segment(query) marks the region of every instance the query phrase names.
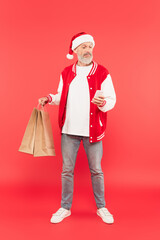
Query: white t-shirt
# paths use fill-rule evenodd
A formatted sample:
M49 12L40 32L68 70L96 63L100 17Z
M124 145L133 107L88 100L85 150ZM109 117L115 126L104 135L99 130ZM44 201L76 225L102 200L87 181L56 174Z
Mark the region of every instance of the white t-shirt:
M70 84L67 101L66 112L66 117L64 125L62 129L62 133L64 133L83 136L88 136L89 138L89 122L90 102L90 98L88 82L87 77L91 69L93 64L92 64L88 66L80 66L76 65L76 72L77 74Z

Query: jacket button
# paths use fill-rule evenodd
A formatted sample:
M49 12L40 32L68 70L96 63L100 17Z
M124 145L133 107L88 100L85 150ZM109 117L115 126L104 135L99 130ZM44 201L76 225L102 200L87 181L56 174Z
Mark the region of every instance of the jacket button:
M92 142L92 141L93 140L89 141Z
M91 126L92 128L92 125Z
M91 139L93 138L91 137L90 137Z
M90 89L92 90L92 86Z
M90 114L93 115L93 113Z

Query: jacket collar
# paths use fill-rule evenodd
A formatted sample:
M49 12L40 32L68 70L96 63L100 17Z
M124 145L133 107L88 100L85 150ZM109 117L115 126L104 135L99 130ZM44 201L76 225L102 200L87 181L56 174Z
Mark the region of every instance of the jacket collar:
M94 74L97 68L98 64L94 61L92 59L92 62L93 64L91 69L88 75L89 76ZM72 69L72 70L76 75L76 65L78 61L78 60L73 64Z

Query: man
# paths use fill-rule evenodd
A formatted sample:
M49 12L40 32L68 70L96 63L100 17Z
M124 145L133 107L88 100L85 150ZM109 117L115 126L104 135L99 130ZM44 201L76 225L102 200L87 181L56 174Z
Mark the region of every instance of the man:
M64 69L61 74L57 94L48 94L48 96L39 99L39 102L42 106L48 103L52 105L59 105L59 125L61 132L61 148L63 160L62 181L62 193L61 206L56 213L52 214L50 222L53 223L59 223L66 217L71 215L71 208L73 196L73 186L74 170L77 154L81 141L82 141L88 160L91 176L93 190L97 208L97 215L100 216L105 223L113 223L114 221L113 216L104 205L106 205L104 197L104 176L101 168L102 150L102 140L105 134L107 116L107 112L113 108L116 102L116 96L110 74L106 68L92 60L93 58L93 49L95 45L93 37L85 32L81 32L73 36L71 42L67 59L73 59L73 53L77 54L78 60L73 64L65 68Z

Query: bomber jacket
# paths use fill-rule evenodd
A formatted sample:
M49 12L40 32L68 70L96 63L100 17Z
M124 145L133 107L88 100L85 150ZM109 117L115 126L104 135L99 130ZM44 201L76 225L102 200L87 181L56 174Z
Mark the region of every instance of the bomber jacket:
M90 110L89 139L90 143L101 141L105 135L106 126L107 122L107 111L113 108L116 102L116 97L114 89L110 75L107 69L103 66L93 61L93 64L91 69L87 77L89 87L90 99ZM76 65L78 61L78 59L75 63L65 68L64 69L61 74L63 80L63 84L60 101L59 104L59 114L58 118L60 130L62 131L62 128L64 124L66 116L66 108L68 92L70 84L75 77L76 75ZM91 101L95 94L96 90L102 90L102 85L103 85L105 81L110 81L110 86L109 84L110 89L108 89L107 94L105 97L106 102L106 106L98 107L95 103L94 105ZM50 99L49 103L54 105L54 101L53 99L54 95L50 94L48 95ZM107 106L108 102L109 104L108 109Z

